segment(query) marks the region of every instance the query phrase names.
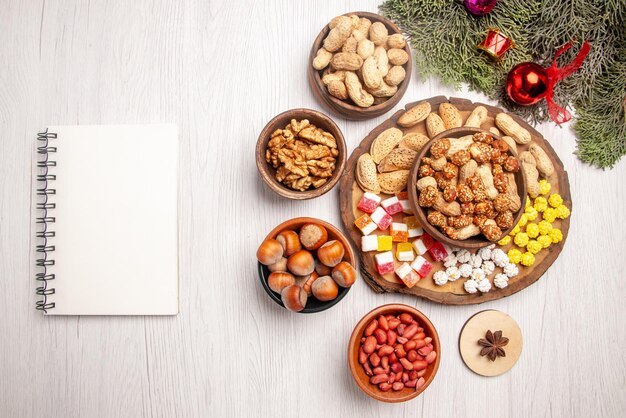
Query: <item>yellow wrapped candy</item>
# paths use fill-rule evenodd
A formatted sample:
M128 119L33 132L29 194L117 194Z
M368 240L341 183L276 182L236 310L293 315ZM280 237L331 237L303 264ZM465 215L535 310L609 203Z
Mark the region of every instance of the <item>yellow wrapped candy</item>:
M522 214L519 221L517 225L520 227L524 227L528 222L528 218L526 214Z
M519 225L516 225L511 231L509 234L509 235L514 236L520 232L521 230Z
M526 247L527 251L531 253L532 254L536 254L543 248L542 246L538 241L534 240L530 240L527 245Z
M563 204L563 200L561 196L558 194L553 194L549 196L548 202L553 208L557 208L559 206Z
M541 235L547 235L552 228L553 228L551 223L545 220L543 220L538 223L539 233Z
M526 229L525 231L529 238L536 238L539 234L539 228L537 224L535 223L530 223L526 225Z
M567 218L570 214L570 212L568 208L564 205L560 205L555 209L556 211L556 215L559 219L563 219Z
M527 215L527 219L530 221L534 221L537 217L538 216L538 212L534 207L530 206L528 206L525 210L525 214Z
M540 196L535 199L533 207L538 211L536 212L543 212L548 206L548 202L546 198L542 196Z
M511 241L511 236L507 235L497 242L500 246L504 246L510 243Z
M557 217L557 213L556 209L552 208L547 208L543 213L542 217L544 218L542 219L550 223L554 222Z
M561 240L562 242L563 236L561 230L557 228L553 228L548 234L548 236L551 239L552 243L559 243Z
M535 260L535 259L534 255L529 252L525 252L527 253L522 254L520 263L525 266L531 266L534 264Z
M550 192L551 188L551 186L549 182L547 180L543 179L539 181L539 186L540 194L545 195Z
M537 242L544 248L548 248L552 243L552 241L549 235L541 235L537 238Z
M521 261L522 255L521 251L516 249L510 249L507 254L510 262L516 264L517 264Z
M529 238L527 234L523 232L520 232L515 235L514 242L517 246L522 247L524 247L528 244Z

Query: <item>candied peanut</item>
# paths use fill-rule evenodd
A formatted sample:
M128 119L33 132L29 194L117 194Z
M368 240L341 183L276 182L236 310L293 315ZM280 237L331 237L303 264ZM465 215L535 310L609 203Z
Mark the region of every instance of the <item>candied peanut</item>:
M443 231L446 235L452 239L456 240L459 238L458 231L453 227L445 227L444 226Z
M480 227L489 219L484 215L475 215L473 218L473 223L478 226Z
M452 221L450 226L451 226L458 229L469 225L472 224L473 219L472 216L471 216L464 214L465 215L460 215L455 217L451 217Z
M464 185L458 185L457 188L457 197L459 201L463 203L467 203L471 202L474 198L474 195L471 189L468 185L462 184Z
M506 153L508 152L510 148L508 144L503 140L499 139L495 140L494 140L492 144L491 144L493 148L497 149L502 153Z
M509 200L508 195L504 194L505 193L501 193L496 196L496 197L493 202L493 208L498 212L504 212L510 210Z
M435 158L439 158L446 155L447 152L450 147L450 140L446 138L442 138L437 140L433 142L430 149L431 155Z
M490 161L492 148L487 143L476 142L471 145L469 149L471 155L474 160L478 163L484 163Z
M431 166L427 164L422 164L419 168L418 172L418 176L421 177L425 177L432 176L436 173L435 172Z
M489 198L488 197L487 193L483 185L481 184L473 190L474 196L474 200L472 200L476 203L485 201Z
M498 173L499 174L503 173L503 169L501 164L495 163L492 167L492 173L495 177Z
M505 229L505 230L513 226L514 220L514 219L513 215L511 211L506 211L499 213L495 218L495 220L497 224L500 228Z
M481 227L481 231L489 241L495 242L495 241L499 240L501 235L502 235L502 231L497 225L489 224L483 224Z
M490 201L483 201L475 204L475 214L479 215L483 215L487 216L493 209L493 203Z
M457 192L456 188L452 186L449 186L443 189L443 197L447 202L451 202L455 200L457 196Z
M447 221L445 215L438 211L432 210L433 211L429 211L427 217L427 221L432 225L442 227L446 227L447 225Z
M508 177L502 172L498 172L500 173L494 174L494 186L498 191L500 193L506 193L508 185Z
M449 186L455 186L456 182L456 178L449 179L445 178L443 172L436 172L434 176L435 179L439 188L443 190L444 189Z
M482 186L482 183L480 179L476 176L473 176L466 179L466 183L470 188L472 191L477 189Z
M452 163L446 163L443 168L442 171L444 178L450 180L454 178L458 175L458 167Z
M493 141L493 137L490 135L484 132L478 132L473 135L472 139L476 142L480 143L491 144Z
M418 199L418 203L420 207L431 207L435 203L437 195L437 189L433 186L428 186L421 191Z
M511 172L515 172L519 171L520 165L519 166L519 161L516 157L512 156L509 156L503 164L503 167L505 171Z
M452 155L451 160L452 163L460 167L467 163L471 158L471 153L467 150L459 150Z
M473 215L475 211L475 207L474 203L471 202L461 203L461 212L462 214Z

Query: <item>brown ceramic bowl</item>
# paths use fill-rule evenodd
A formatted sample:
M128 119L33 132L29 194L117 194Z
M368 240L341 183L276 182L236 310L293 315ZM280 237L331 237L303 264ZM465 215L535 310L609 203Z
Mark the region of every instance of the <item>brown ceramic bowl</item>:
M329 240L338 240L344 246L345 252L343 260L349 262L356 270L356 257L348 239L339 229L325 221L316 218L302 217L298 217L286 221L277 226L266 236L264 240L276 237L280 232L288 229L298 231L304 224L311 223L319 224L325 227L327 231ZM309 295L305 308L298 313L314 313L323 311L337 304L343 298L344 298L350 289L339 286L339 292L337 296L334 300L326 301L320 301ZM268 268L262 264L258 263L259 278L266 292L274 302L283 307L284 305L279 294L271 290L267 282L270 272Z
M406 78L399 84L396 94L379 104L375 104L367 108L363 108L356 105L350 100L340 100L329 94L321 79L323 75L323 71L318 71L313 68L312 63L318 51L322 46L323 42L330 30L327 24L319 34L315 40L310 53L308 67L308 80L314 95L319 102L328 109L348 119L355 120L362 120L374 118L388 112L400 101L408 87L412 71L412 58L409 46L407 41L404 49L409 55L409 60L404 66L406 73ZM391 21L377 14L366 12L355 12L345 14L346 16L353 15L370 19L372 23L377 22L381 22L387 27L389 34L402 33L398 27Z
M335 122L326 115L320 112L310 109L298 108L283 112L269 121L260 134L256 146L256 161L258 172L265 183L276 193L287 198L297 200L303 200L310 199L321 196L331 190L338 182L344 170L347 150L343 134ZM276 170L266 161L265 156L267 145L270 139L271 134L277 129L284 129L293 118L299 121L304 119L308 119L310 123L332 134L335 138L339 152L339 156L337 157L336 166L331 178L323 185L318 189L313 188L303 191L298 191L290 188L277 181L275 177Z
M408 188L409 200L415 214L425 231L435 239L447 245L470 250L484 247L493 243L486 239L484 235L480 234L465 240L453 240L446 235L437 227L430 224L427 220L427 210L419 206L418 201L418 194L416 186L418 169L422 158L428 154L433 141L442 138L457 138L481 132L487 133L497 139L501 139L499 136L479 128L461 127L447 130L436 136L421 149L414 162L409 175L409 183ZM515 227L524 211L525 203L527 195L527 186L523 170L520 169L515 175L518 193L521 198L521 205L520 209L514 216L514 226L502 232L504 237ZM512 149L511 154L516 155Z
M433 380L438 370L440 362L441 346L439 336L432 322L420 311L410 306L402 304L387 304L374 309L364 316L355 327L350 338L348 346L348 361L350 370L354 379L357 384L366 394L375 399L380 401L394 403L408 401L420 395L430 384ZM361 344L360 341L367 326L373 319L377 318L381 315L396 315L407 312L417 319L427 336L432 338L432 343L437 356L434 362L428 366L426 374L424 375L425 383L420 390L417 391L413 388L405 388L399 391L390 390L386 392L381 391L378 386L370 383L369 377L358 360L359 349Z

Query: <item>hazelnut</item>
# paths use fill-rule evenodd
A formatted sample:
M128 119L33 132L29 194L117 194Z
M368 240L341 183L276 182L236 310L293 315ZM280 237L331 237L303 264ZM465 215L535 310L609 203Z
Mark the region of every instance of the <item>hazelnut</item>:
M305 280L303 280L300 284L303 289L307 294L309 297L312 293L311 285L320 277L317 272L313 271L309 276L305 276Z
M281 292L281 299L285 307L290 310L297 312L301 311L305 308L307 300L307 294L299 285L294 284L284 288Z
M279 262L282 257L284 252L283 248L277 240L273 239L267 239L260 245L258 249L256 254L257 258L260 263L268 266Z
M316 279L313 283L311 287L313 295L315 298L321 301L328 301L333 300L337 297L338 293L338 287L335 281L329 276L323 276Z
M343 261L333 268L332 273L332 277L339 286L347 288L352 286L355 283L357 275L356 276L356 271L352 265L347 262Z
M430 210L432 211L429 211L427 216L427 220L430 224L434 226L443 227L447 226L447 221L445 215L444 216L441 212L434 210Z
M317 252L317 256L320 262L329 267L334 267L342 261L345 251L344 247L338 240L332 240L327 242L320 247Z
M446 138L444 138L433 141L430 150L431 155L435 158L439 158L445 156L451 145L450 140Z
M283 272L287 271L287 258L283 257L278 261L278 262L267 267L271 272L275 272L279 271Z
M305 224L300 230L299 238L302 245L305 249L310 250L316 250L328 240L328 235L326 229L321 225L311 223L309 224Z
M298 235L295 231L289 230L285 230L280 232L276 238L283 248L286 256L288 257L301 249L301 245L300 240Z
M318 275L321 276L331 275L332 271L331 267L325 265L318 260L316 260L315 265L315 270Z
M305 250L300 250L289 257L287 265L290 272L297 276L304 276L308 275L314 271L315 264L312 254Z
M289 273L282 271L279 272L274 272L269 275L267 281L268 285L273 292L280 293L286 287L295 284L295 278Z

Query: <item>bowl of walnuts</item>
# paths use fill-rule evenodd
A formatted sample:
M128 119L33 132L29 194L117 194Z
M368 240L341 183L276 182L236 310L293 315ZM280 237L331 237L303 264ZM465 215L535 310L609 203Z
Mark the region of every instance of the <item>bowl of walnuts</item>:
M451 246L468 249L477 249L498 241L509 233L517 223L523 212L527 193L526 181L518 159L506 140L488 131L478 128L461 127L447 130L434 137L420 152L416 158L409 175L409 200L425 231L435 239Z

